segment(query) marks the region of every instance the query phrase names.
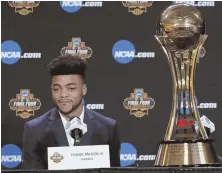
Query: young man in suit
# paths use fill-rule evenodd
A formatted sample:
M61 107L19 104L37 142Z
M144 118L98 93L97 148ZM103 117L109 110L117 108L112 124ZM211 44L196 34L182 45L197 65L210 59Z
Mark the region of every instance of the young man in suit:
M72 123L73 117L79 117L81 121L87 125L87 131L80 140L80 145L97 145L108 144L110 148L110 158L111 166L116 167L120 166L120 160L119 156L120 144L118 133L117 125L116 121L84 107L82 101L82 97L87 93L87 86L85 82L85 78L86 62L77 56L68 55L60 56L52 60L48 65L48 70L51 76L52 85L51 86L52 97L55 107L44 114L26 123L24 127L23 142L23 169L47 169L47 147L62 146L74 146L74 139L71 137L70 130L66 130L67 123Z

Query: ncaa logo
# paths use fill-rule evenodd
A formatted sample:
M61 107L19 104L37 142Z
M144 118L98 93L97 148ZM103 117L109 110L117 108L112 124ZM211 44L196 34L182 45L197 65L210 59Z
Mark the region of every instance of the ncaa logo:
M154 58L155 56L155 52L137 52L136 54L136 50L134 46L130 41L126 40L121 40L117 42L113 45L112 52L113 57L118 63L125 64L129 63L135 58L143 59L147 59Z
M80 43L76 38L73 42L73 46L74 45L77 47L81 46L80 45Z
M29 53L27 52L22 55L22 51L20 45L16 42L12 40L9 40L2 42L1 47L1 59L3 63L8 64L13 64L17 63L20 58L29 59L34 59L41 58L41 53L38 52L34 53Z
M135 49L134 45L129 41L127 40L121 40L117 42L116 42L113 47L112 49L112 53L113 57L117 62L121 64L125 64L129 63L134 59L136 50Z
M13 64L17 63L21 56L21 54L22 54L20 45L16 42L12 40L6 40L8 41L4 41L1 45L1 59L3 63L8 64Z
M74 13L78 11L82 6L82 1L60 1L60 5L64 11L68 12L69 13Z
M196 7L214 7L215 5L215 1L173 1L173 4L181 3L185 3Z
M131 165L135 163L137 159L137 151L136 149L132 144L128 143L121 143L120 159L121 166L123 167Z
M4 145L1 149L1 163L4 167L9 168L14 168L18 166L22 161L22 153L19 147L15 145L11 144L7 144L9 145Z

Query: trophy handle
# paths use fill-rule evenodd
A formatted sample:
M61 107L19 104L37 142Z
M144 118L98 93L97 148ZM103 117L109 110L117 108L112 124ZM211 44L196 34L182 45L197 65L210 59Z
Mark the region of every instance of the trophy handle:
M173 84L173 102L171 110L170 119L172 121L169 121L165 135L164 140L165 141L170 141L173 133L174 125L175 125L174 122L176 122L176 116L174 116L176 113L177 108L176 106L178 101L177 94L177 84L175 71L173 67L173 60L171 55L167 50L167 49L164 45L163 37L155 35L156 40L158 41L165 53L168 59L168 62L171 69L172 80Z
M163 36L154 35L155 38L161 46L164 51L164 52L166 55L169 61L169 54L165 46L164 47L165 44L164 43Z
M194 79L196 64L197 58L199 58L199 52L203 46L204 43L207 39L208 35L201 35L200 38L200 42L198 46L196 51L193 51L196 53L194 53L192 58L191 73L192 74L191 77L190 81L191 91L192 101L191 99L194 111L194 115L197 121L197 125L198 125L200 130L200 134L203 139L207 139L209 138L202 124L201 125L200 115L196 105L195 102L194 97L195 99L194 89L195 91L193 83Z

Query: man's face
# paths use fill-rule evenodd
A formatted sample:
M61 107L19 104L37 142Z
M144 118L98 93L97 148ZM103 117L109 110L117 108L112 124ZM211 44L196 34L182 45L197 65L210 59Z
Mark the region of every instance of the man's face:
M54 102L54 103L60 111L62 113L66 115L69 114L78 108L82 101L82 95L83 97L86 93L86 86L83 81L82 76L78 75L58 75L52 77L52 87L51 85L52 93L52 98Z

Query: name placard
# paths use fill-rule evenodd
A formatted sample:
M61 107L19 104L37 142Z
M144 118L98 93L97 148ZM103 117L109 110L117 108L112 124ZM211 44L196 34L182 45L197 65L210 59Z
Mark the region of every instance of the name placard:
M102 168L110 168L110 161L109 146L107 145L93 145L91 146L75 146L55 147L48 147L48 169L51 170L60 170L79 169Z

